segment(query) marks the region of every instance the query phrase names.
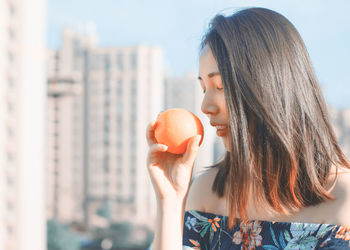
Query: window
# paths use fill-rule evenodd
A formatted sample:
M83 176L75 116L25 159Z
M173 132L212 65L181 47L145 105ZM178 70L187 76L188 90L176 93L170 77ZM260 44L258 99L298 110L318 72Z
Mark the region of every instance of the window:
M9 211L12 211L13 209L13 203L11 202L7 202L7 207Z
M133 52L131 55L130 61L130 65L132 70L136 70L137 68L137 56L136 52Z
M130 102L131 110L131 116L130 118L132 122L135 122L136 118L137 106L137 92L136 81L134 78L131 82L131 98Z
M8 162L12 162L14 159L13 153L12 152L8 152L7 154L7 158Z
M135 199L135 197L134 196L130 196L128 201L130 204L134 203Z
M120 175L122 174L122 168L119 166L117 169L117 174Z
M136 81L134 78L131 82L131 95L132 97L136 97L137 94Z
M121 150L123 145L121 140L119 139L117 142L117 149L120 150Z
M13 234L13 227L9 225L8 224L7 229L8 234Z
M106 154L104 156L104 164L105 172L108 172L109 170L109 156L110 155Z
M118 173L121 173L122 169L122 161L123 159L121 155L120 154L117 158L117 167Z
M123 109L123 104L121 99L118 99L117 102L117 108L116 106L117 110L117 114L120 114L121 116Z
M14 63L15 57L14 59L14 54L12 52L8 52L8 60L9 64L10 64Z
M8 100L7 105L9 114L10 113L14 111L14 105L10 102Z
M107 110L110 106L110 100L106 98L104 104L104 105Z
M131 189L132 193L134 193L136 189L136 184L134 181L131 185Z
M108 83L109 82L106 82L104 90L104 93L107 97L109 95L110 91L110 87Z
M104 64L106 65L104 65L106 70L109 71L110 69L110 57L107 53L105 56L104 54Z
M110 121L110 117L109 113L106 113L104 116L104 121L105 123L109 123Z
M123 70L124 68L123 59L123 55L122 53L118 53L117 56L117 66L119 70Z
M11 127L7 127L7 131L8 137L13 137L14 133L13 129Z
M104 125L104 131L105 133L109 133L109 123L105 122Z
M8 86L11 88L15 86L15 83L13 79L11 78L9 78L8 81Z
M123 83L121 79L120 78L117 82L117 96L120 97L122 96L123 92L122 85Z
M13 29L11 28L9 28L8 31L8 33L10 40L14 40L15 38L15 33Z
M136 135L134 130L132 128L131 140L130 145L131 151L132 149L131 153L132 151L133 153L136 148ZM132 157L135 157L135 155L132 155Z
M14 5L10 3L9 6L9 12L11 16L14 16L16 11Z
M8 176L7 179L7 184L10 186L12 186L14 182L12 177L10 176Z

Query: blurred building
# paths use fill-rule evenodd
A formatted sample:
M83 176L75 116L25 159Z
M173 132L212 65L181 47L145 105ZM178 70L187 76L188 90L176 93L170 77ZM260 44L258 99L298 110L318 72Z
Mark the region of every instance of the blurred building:
M0 249L11 250L19 250L32 249L41 250L46 249L46 240L44 188L44 165L46 156L45 145L45 137L46 121L45 117L46 101L45 42L45 23L46 2L42 0L0 0L0 93L1 97L0 112L0 160L1 164L0 173Z
M342 109L328 108L333 126L335 132L339 143L344 153L350 161L350 108L346 109Z
M48 81L48 112L47 116L48 122L48 162L47 181L46 185L47 189L47 217L56 219L62 223L70 223L74 221L83 221L82 207L83 197L83 169L82 160L83 138L82 89L81 82L73 78L67 78L51 75Z
M66 222L70 221L85 222L90 226L105 225L106 221L116 222L127 221L152 225L156 214L155 199L146 165L148 147L145 137L145 130L148 123L154 119L163 106L163 73L162 50L155 47L144 46L103 48L97 46L97 38L90 26L87 31L79 32L67 29L63 31L62 46L59 51L51 51L49 67L50 72L49 89L50 106L49 110L50 136L49 183L50 191L48 202L49 218L55 217L59 221ZM70 212L64 211L65 205Z
M216 131L210 124L208 118L201 110L202 100L204 96L203 91L196 75L190 73L180 77L166 77L164 88L164 99L165 109L176 108L183 108L188 110L195 114L201 121L204 127L204 136L203 141L198 153L195 163L193 178L200 174L204 169L204 167L212 165L215 161L215 153L220 147L221 140L217 140ZM214 143L216 139L218 143Z

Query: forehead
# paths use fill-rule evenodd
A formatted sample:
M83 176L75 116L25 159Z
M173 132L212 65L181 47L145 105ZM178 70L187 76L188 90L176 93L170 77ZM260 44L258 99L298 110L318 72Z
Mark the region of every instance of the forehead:
M201 51L199 61L199 72L200 76L203 76L213 72L218 72L218 68L217 63L213 54L212 51L208 45L205 45Z

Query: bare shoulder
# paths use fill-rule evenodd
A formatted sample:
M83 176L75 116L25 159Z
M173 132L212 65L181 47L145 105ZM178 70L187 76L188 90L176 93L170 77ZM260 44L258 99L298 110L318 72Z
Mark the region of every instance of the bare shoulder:
M211 193L212 195L211 187L215 177L218 170L215 168L210 168L212 169L207 169L205 170L200 174L196 177L194 179L189 189L189 192L187 197L185 209L186 211L191 210L205 211L207 202L212 198Z
M333 224L344 225L350 226L350 213L349 215L350 207L350 170L344 170L339 173L337 179L335 186L331 193L335 199L334 201L325 202L324 206L319 206L323 209L320 210L319 216L325 217L329 219L329 223Z
M350 170L346 170L348 171L343 171L338 174L338 177L336 185L332 193L336 199L339 206L340 213L343 210L348 217L348 221L350 225L350 216L348 212L349 210L350 212Z

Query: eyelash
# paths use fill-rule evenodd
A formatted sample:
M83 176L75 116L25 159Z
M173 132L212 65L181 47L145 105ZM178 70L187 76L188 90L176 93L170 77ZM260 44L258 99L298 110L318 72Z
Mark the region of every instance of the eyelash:
M216 88L219 90L223 90L223 88ZM203 93L205 93L205 90L203 90Z

